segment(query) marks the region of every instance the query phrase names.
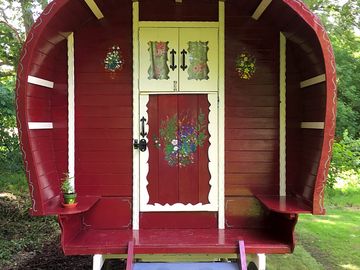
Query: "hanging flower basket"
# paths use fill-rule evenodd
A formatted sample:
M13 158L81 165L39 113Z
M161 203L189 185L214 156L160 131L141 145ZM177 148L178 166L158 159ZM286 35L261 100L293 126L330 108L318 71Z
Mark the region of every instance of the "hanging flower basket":
M241 79L245 79L247 80L251 79L254 75L256 71L256 58L253 56L246 52L243 52L238 55L236 59L235 66L236 71Z
M112 72L115 72L121 70L124 62L121 54L120 47L115 45L110 49L109 49L108 53L107 53L105 58L104 63L105 70Z

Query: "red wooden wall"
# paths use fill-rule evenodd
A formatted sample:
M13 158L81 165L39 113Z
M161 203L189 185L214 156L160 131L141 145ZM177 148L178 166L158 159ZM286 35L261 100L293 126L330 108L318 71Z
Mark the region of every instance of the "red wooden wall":
M254 194L276 195L279 189L278 170L279 142L278 138L279 120L279 53L279 32L275 30L269 25L260 21L255 21L249 16L257 6L256 3L245 5L238 4L234 1L226 2L225 45L226 72L225 77L225 186L226 227L230 228L263 226L263 209L255 198ZM236 56L244 51L248 52L256 58L256 72L254 77L249 80L240 79L235 70L235 62ZM241 15L247 11L247 16Z
M96 228L131 228L132 182L132 41L132 30L131 1L119 5L113 1L98 1L99 6L106 17L102 20L92 20L75 33L75 120L76 124L75 137L75 154L76 188L79 195L91 195L103 197L90 212L85 215L85 222ZM104 65L104 60L109 49L114 45L119 46L124 60L124 65L122 70L114 74L105 70Z

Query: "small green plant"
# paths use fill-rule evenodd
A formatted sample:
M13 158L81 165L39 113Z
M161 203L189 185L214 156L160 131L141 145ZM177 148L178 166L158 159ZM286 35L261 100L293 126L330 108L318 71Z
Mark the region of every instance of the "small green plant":
M77 195L71 182L73 178L73 177L70 176L69 173L65 173L63 179L62 177L61 189L63 194L64 202L64 206L69 207L76 205L76 199Z
M62 179L61 189L64 194L70 194L75 192L74 189L73 184L72 186L71 180L74 178L69 176L69 173L65 173L63 178Z

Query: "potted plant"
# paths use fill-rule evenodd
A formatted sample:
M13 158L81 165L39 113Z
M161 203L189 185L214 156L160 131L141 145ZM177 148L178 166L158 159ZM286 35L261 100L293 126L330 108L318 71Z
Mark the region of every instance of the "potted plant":
M65 173L63 179L62 177L61 190L62 191L64 200L63 205L66 207L73 207L77 205L76 199L77 195L71 182L71 180L74 178L69 176L69 173Z

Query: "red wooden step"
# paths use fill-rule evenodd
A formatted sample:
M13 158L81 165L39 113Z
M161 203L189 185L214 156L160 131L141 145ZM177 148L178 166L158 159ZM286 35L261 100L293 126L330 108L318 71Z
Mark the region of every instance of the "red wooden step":
M64 251L66 255L85 254L127 254L129 241L134 240L134 254L174 254L178 253L209 254L238 254L239 250L239 239L243 240L245 244L246 253L287 253L291 252L291 244L286 242L278 237L272 232L259 229L227 229L223 230L213 229L159 229L132 231L134 230L103 230L85 229L79 232L73 240L64 244Z

